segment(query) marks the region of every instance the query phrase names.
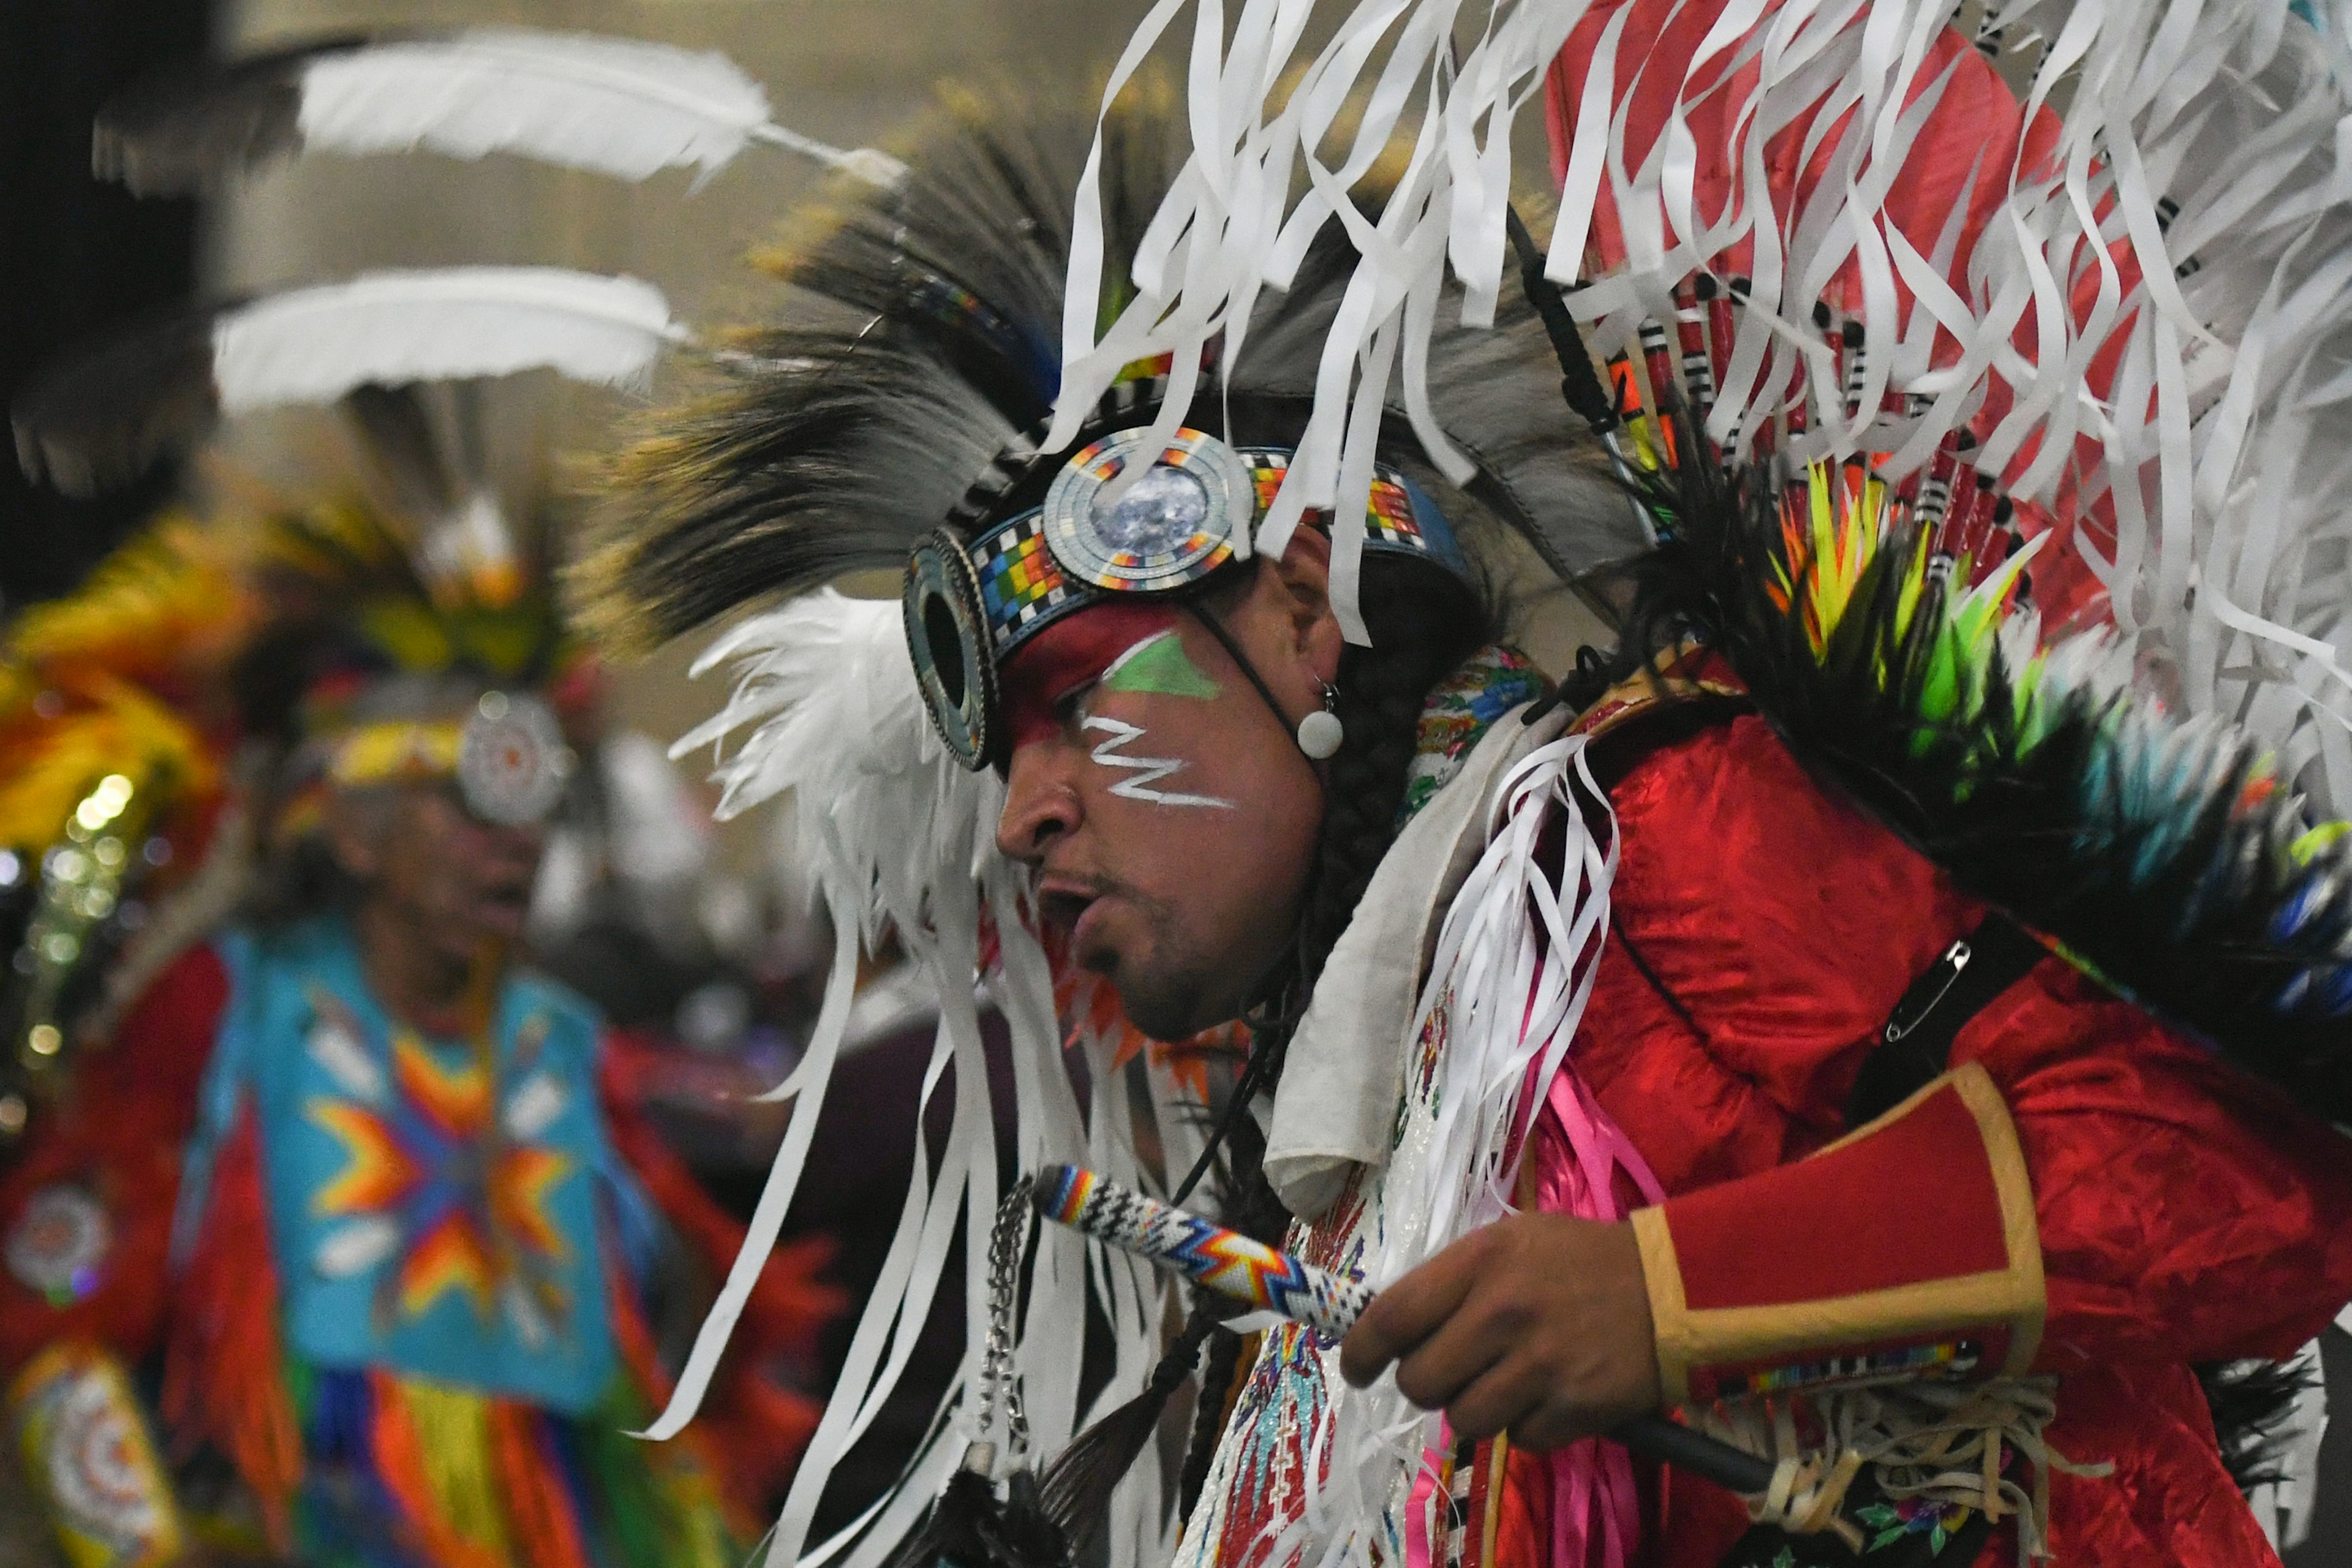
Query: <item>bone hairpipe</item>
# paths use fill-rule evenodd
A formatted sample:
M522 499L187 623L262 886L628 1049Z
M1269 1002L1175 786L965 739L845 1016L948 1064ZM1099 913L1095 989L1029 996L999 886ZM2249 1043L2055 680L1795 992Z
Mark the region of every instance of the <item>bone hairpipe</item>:
M1284 1252L1076 1166L1049 1165L1038 1171L1033 1198L1043 1215L1181 1275L1206 1289L1252 1306L1270 1310L1334 1338L1343 1337L1374 1297L1370 1285L1312 1267ZM1690 1471L1736 1492L1763 1494L1773 1480L1773 1464L1659 1415L1643 1415L1624 1422L1610 1435L1636 1453Z

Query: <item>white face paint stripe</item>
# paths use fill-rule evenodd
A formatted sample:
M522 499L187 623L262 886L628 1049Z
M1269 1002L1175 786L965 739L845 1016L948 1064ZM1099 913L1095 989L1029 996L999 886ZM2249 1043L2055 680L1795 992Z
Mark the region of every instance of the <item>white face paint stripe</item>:
M1113 784L1109 793L1121 797L1178 806L1234 809L1234 803L1218 797L1159 790L1150 786L1180 772L1187 763L1178 759L1122 755L1123 747L1145 735L1143 728L1104 716L1089 716L1082 721L1081 729L1102 731L1108 737L1097 744L1090 753L1092 761L1106 767L1133 771L1135 775Z

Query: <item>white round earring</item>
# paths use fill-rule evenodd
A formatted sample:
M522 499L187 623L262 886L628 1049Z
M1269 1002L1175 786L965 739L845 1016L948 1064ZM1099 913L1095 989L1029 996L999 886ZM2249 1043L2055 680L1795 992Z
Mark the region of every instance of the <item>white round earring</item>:
M1340 749L1345 738L1344 727L1335 711L1338 695L1337 688L1320 681L1322 708L1305 715L1297 727L1296 741L1302 752L1308 758L1318 762L1329 759Z

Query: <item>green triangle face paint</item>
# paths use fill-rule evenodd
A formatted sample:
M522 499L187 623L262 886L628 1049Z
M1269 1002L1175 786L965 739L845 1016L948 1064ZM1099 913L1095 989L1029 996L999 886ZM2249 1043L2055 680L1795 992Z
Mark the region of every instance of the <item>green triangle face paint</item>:
M1150 693L1198 699L1213 699L1221 695L1221 687L1192 664L1176 630L1160 631L1131 647L1107 668L1097 684L1099 690L1130 693Z

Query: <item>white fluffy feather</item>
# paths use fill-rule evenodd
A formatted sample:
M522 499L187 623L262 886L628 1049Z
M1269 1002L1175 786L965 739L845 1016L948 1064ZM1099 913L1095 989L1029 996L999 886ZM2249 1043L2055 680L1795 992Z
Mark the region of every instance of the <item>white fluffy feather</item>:
M221 409L226 416L288 403L327 403L362 384L496 376L549 367L576 380L623 386L642 384L666 343L686 340L659 289L640 280L546 268L471 267L364 274L345 283L285 291L219 315L213 327L213 372Z
M398 40L320 57L302 71L299 130L307 147L358 154L401 153L421 148L466 160L501 151L636 181L670 167L693 167L705 178L731 162L751 140L782 145L884 184L895 184L903 168L872 149L845 152L773 125L764 89L727 58L656 43L582 34L489 27L439 39Z
M724 820L789 791L796 798L800 860L823 887L873 889L861 910L861 930L870 940L886 921L918 923L924 920L927 889L937 882L975 880L999 861L992 837L1003 791L993 772L968 773L956 763L936 734L914 676L898 601L857 600L827 589L751 617L718 639L695 660L693 675L732 665L735 684L722 710L672 745L673 759L709 747L719 754L712 776L724 790L717 814Z

